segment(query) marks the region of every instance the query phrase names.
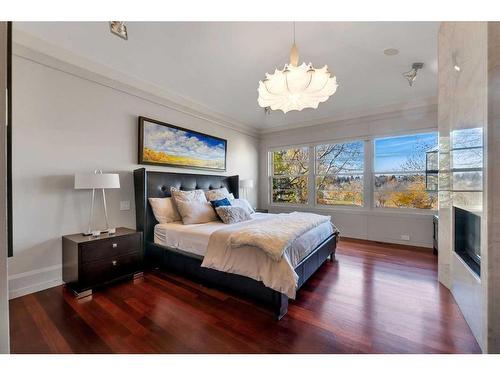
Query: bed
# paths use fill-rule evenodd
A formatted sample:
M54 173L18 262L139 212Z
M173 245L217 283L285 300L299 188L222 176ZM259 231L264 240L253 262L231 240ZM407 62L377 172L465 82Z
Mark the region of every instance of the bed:
M146 269L159 269L179 274L211 287L226 290L269 307L279 320L287 313L289 294L267 286L263 282L243 275L202 267L206 253L208 241L212 233L227 225L220 222L212 222L203 224L185 225L178 223L159 224L156 220L147 199L169 197L171 186L183 190L192 190L197 189L210 190L224 187L238 199L239 193L239 176L223 176L149 171L143 168L134 171L134 180L137 230L143 231L144 249L144 260ZM327 259L334 260L337 235L334 231L328 231L324 228L315 228L302 235L289 250L287 257L297 278L297 291L307 280ZM262 219L264 214L252 214L252 220Z

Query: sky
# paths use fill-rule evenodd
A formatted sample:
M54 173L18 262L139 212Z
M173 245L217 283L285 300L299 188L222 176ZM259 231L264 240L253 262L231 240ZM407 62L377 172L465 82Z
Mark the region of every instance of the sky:
M224 155L225 149L223 141L217 139L167 127L149 122L144 122L144 146L152 149L156 151L162 151L168 154L195 158L205 160L224 160Z
M408 135L399 137L383 138L375 139L375 172L380 172L401 171L403 166L410 157L417 157L421 162L425 170L425 154L424 150L431 150L437 146L438 136L436 132L431 133Z

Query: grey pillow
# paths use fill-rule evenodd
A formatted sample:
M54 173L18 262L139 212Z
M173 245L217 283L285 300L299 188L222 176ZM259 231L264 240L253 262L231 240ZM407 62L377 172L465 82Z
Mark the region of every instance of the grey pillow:
M254 209L252 207L249 202L245 199L234 199L231 201L231 205L236 207L240 207L245 209L251 214L255 213Z
M232 224L252 219L249 213L245 208L233 206L221 206L216 208L217 214L225 224Z

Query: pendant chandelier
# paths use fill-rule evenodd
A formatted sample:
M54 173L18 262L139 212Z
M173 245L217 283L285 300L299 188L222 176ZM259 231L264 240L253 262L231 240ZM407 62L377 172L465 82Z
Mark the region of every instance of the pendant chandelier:
M273 75L266 73L266 79L259 81L258 94L258 104L267 110L280 110L286 113L293 110L300 111L305 108L312 108L316 109L320 103L327 101L329 97L335 93L338 86L336 77L329 72L326 64L323 68L315 69L311 63L298 65L299 61L298 50L295 41L295 22L293 25L293 42L290 54L290 62L284 66L283 70L276 69Z

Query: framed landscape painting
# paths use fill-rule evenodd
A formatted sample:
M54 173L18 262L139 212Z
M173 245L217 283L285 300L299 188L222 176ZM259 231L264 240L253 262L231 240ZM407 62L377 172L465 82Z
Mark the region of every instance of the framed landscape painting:
M226 170L227 141L223 139L201 133L143 117L139 117L139 163L143 164L190 168L222 171Z

